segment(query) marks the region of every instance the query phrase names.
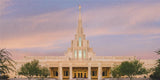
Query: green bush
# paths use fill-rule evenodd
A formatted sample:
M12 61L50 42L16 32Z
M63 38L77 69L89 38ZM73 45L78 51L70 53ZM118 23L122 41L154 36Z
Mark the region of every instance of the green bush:
M0 75L0 79L8 79L10 77L7 75L2 75L1 77Z

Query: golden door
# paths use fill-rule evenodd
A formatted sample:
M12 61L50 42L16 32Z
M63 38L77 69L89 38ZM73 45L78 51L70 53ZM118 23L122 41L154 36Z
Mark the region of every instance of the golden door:
M73 70L73 78L88 78L88 71L87 73L88 69L87 67L74 67Z

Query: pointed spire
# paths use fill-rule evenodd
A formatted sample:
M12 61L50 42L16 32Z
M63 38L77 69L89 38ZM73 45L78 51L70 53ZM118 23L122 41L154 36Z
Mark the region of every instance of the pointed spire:
M78 27L77 34L79 35L83 34L82 21L81 10L81 6L79 4L79 16L78 23Z
M79 20L82 20L81 13L81 6L79 4Z

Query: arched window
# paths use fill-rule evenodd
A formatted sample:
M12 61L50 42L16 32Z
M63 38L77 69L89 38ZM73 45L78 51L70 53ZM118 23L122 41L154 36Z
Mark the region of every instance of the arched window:
M56 76L58 76L58 71L56 71Z
M77 51L76 49L74 53L75 57L76 59L77 57Z
M82 50L79 50L79 58L82 58Z

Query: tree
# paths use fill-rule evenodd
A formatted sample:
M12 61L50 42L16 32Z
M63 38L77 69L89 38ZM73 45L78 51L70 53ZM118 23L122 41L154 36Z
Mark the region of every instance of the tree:
M6 49L0 49L0 77L3 73L4 76L7 72L8 73L11 71L16 71L13 69L15 69L14 65L16 62L10 57L12 56L10 52Z
M160 80L160 59L157 60L157 65L153 71L155 71L149 76L154 80ZM160 50L155 52L158 53L156 54L160 55Z
M119 69L122 75L122 76L126 76L125 75L129 77L130 79L131 80L133 76L137 75L146 74L147 72L147 70L143 67L143 63L139 63L141 62L137 60L135 60L131 61L130 62L128 61L122 62L120 66L120 69Z
M118 64L116 67L115 65L111 71L113 77L116 78L120 78L121 77L120 66Z
M17 73L20 75L24 75L25 76L29 79L33 77L34 76L38 76L39 70L40 70L39 67L40 67L39 62L38 60L33 60L33 61L25 63L25 64L21 66L20 71Z
M47 75L48 77L50 73L49 72L48 68L44 67L43 66L40 70L40 75L41 77L45 77L46 79Z
M29 79L30 79L34 76L46 77L49 75L49 71L48 68L44 67L42 67L39 65L39 61L37 60L33 60L33 61L25 63L25 64L21 66L20 71L18 73L19 75L23 75L27 77Z

